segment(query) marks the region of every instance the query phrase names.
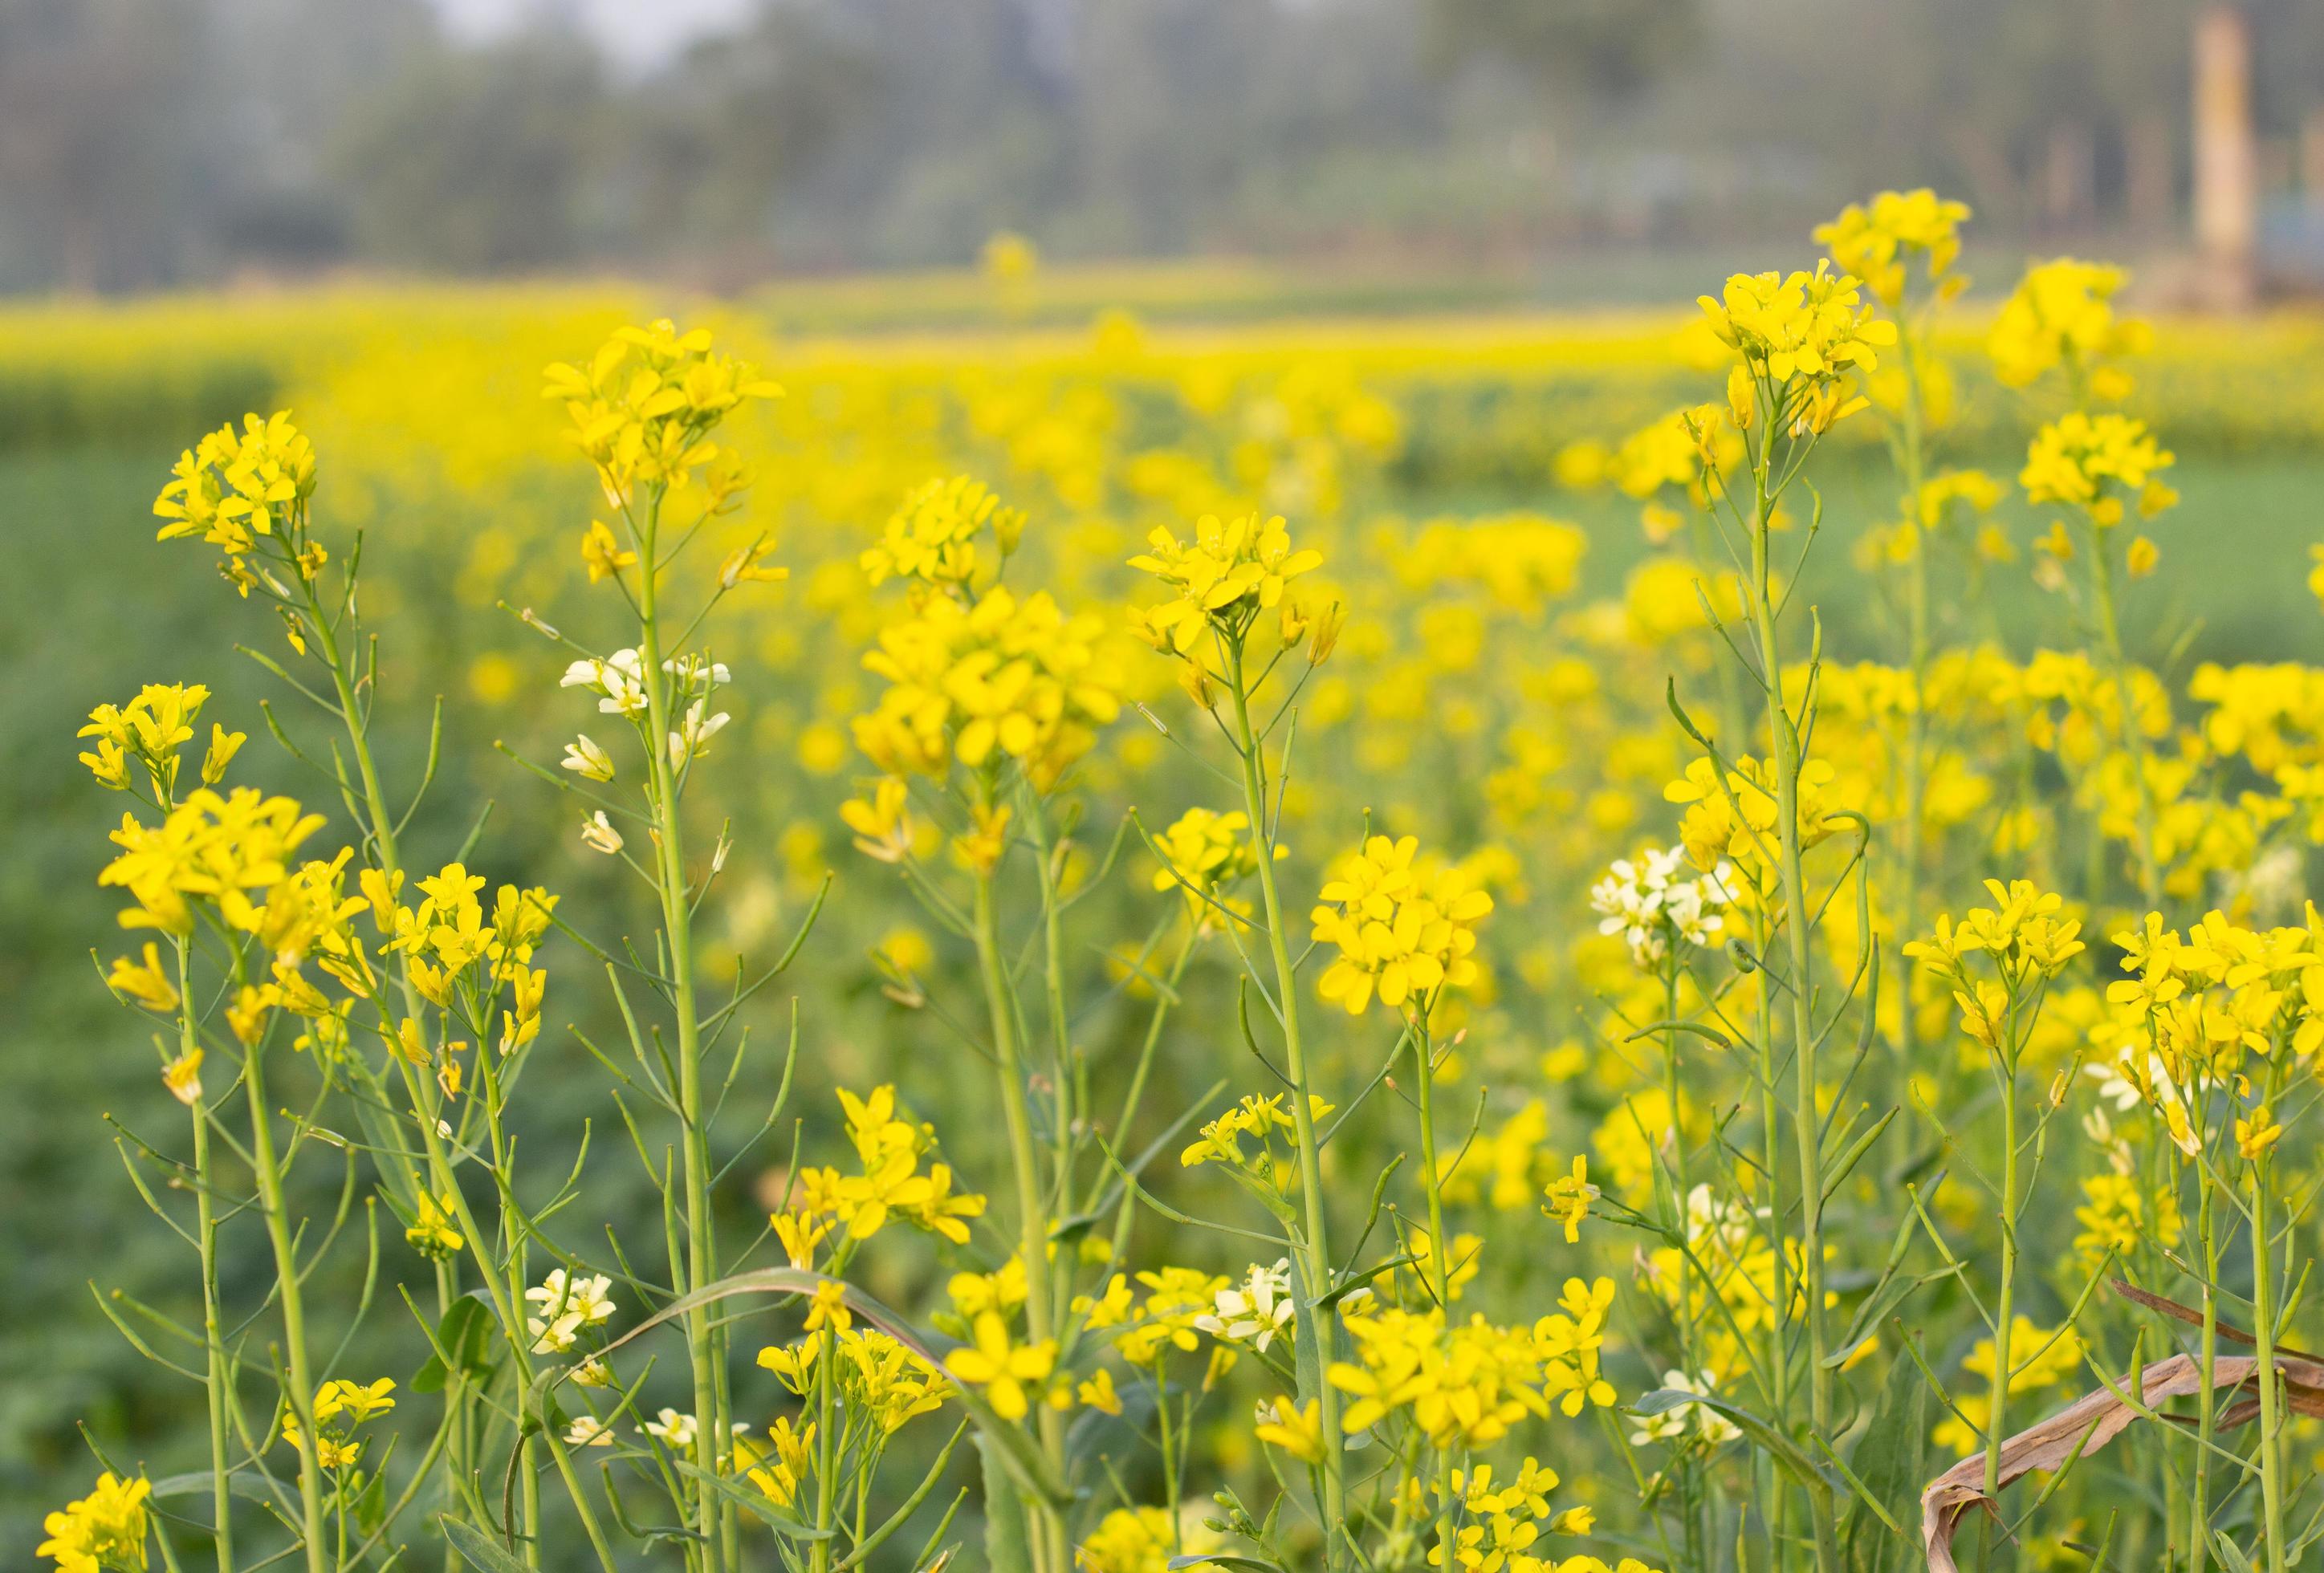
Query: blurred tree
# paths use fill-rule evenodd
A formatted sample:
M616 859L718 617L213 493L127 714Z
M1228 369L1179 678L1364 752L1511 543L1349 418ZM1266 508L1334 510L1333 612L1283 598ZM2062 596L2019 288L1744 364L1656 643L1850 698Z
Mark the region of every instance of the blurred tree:
M996 228L1039 234L1073 191L1072 42L1055 17L1040 27L1027 0L795 0L784 7L862 63L868 78L849 133L835 142L800 191L800 223L785 249L811 261L887 263L966 262Z
M467 271L611 262L742 282L770 267L965 264L996 228L1024 232L1055 256L1305 249L1524 251L1546 232L1679 244L1790 235L1841 200L1879 185L1937 183L1976 204L1982 233L2058 246L2090 226L2167 235L2184 188L2191 0L762 0L741 24L648 71L602 60L568 22L471 50L446 40L432 0L0 0L0 288L119 289L347 261ZM2324 96L2324 3L2244 0L2256 35L2255 101L2273 170Z
M610 96L601 63L591 49L568 32L537 31L475 52L429 51L414 58L382 88L354 105L333 139L325 165L344 193L356 245L369 258L405 266L466 271L546 267L576 260L588 225L582 206L590 170L604 156Z
M1521 65L1551 85L1605 99L1629 99L1700 50L1707 36L1700 0L1433 0L1438 47L1452 60L1483 55Z
M226 166L224 189L211 210L220 229L217 247L227 265L296 269L335 261L347 251L348 216L324 159L350 106L361 102L382 82L441 58L436 14L426 0L209 0L217 11L211 91L225 111Z
M202 0L158 8L137 0L0 0L0 274L81 290L155 285L177 278L201 248L201 199L212 184L217 134L216 105L204 97L205 46L211 19Z
M768 5L740 33L701 43L629 97L613 176L613 212L638 253L662 256L701 247L729 255L740 265L761 262L779 236L777 196L803 178L826 149L863 131L881 78L862 49L793 7Z

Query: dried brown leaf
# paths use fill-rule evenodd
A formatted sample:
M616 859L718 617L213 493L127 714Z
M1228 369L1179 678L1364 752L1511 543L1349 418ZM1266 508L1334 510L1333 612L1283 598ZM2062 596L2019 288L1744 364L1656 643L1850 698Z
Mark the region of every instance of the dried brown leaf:
M2110 1279L2110 1285L2118 1297L2190 1326L2201 1327L2203 1320L2200 1310L2139 1288L2121 1278ZM2257 1347L2255 1336L2221 1320L2214 1323L2218 1335L2228 1340L2248 1347ZM2277 1353L2303 1360L2324 1361L2324 1357L2282 1344L2277 1345Z
M1998 1484L2005 1486L2031 1472L2061 1468L2071 1458L2098 1451L2157 1403L2202 1390L2201 1367L2192 1357L2181 1353L2146 1366L2137 1375L2137 1410L2114 1389L2102 1387L2004 1440L1999 1449ZM1984 1488L1986 1458L1982 1450L1965 1458L1928 1485L1922 1496L1924 1551L1930 1573L1958 1573L1951 1544L1964 1515L1979 1507L1998 1518L1997 1506ZM2288 1407L2299 1413L2324 1415L2324 1362L2280 1349L2274 1362L2285 1383ZM2215 1356L2212 1376L2213 1395L2231 1394L2250 1381L2260 1366L2255 1356ZM2116 1289L2127 1299L2182 1320L2200 1321L2200 1312L2116 1281ZM2226 1408L2217 1422L2220 1430L2248 1423L2260 1411L2256 1399L2245 1398ZM2221 1322L2217 1328L2222 1338L2249 1345L2251 1336Z

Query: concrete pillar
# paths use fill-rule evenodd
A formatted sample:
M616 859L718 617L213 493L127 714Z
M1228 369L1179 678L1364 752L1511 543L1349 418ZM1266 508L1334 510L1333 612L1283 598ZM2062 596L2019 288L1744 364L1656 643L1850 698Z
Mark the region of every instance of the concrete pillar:
M2199 14L2193 34L2193 148L2195 239L2204 271L2206 290L2223 306L2240 305L2251 297L2257 224L2257 171L2251 105L2250 26L2238 6L2216 4Z

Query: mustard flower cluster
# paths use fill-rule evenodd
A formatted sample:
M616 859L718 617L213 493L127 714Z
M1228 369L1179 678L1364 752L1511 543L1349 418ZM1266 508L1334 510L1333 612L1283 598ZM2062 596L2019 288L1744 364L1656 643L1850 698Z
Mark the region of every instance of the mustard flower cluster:
M571 423L567 437L594 465L609 505L626 508L638 502L642 490L683 491L723 455L708 433L746 400L778 398L782 390L745 362L715 353L708 329L697 328L681 334L669 318L644 327L620 327L583 367L559 362L546 368L543 397L562 404ZM714 495L734 485L731 471L713 473L709 483Z
M1311 915L1316 942L1333 945L1338 952L1317 985L1320 997L1360 1016L1375 996L1388 1007L1425 1018L1444 989L1469 989L1482 974L1475 959L1476 924L1493 910L1493 899L1458 869L1416 865L1417 838L1373 836L1325 882Z
M2122 521L2126 496L2133 497L2143 517L2153 517L2175 502L2177 494L2155 477L2175 461L2141 421L2111 412L2091 416L2076 410L2043 427L2034 440L2019 481L2031 502L2063 502L2084 510L2098 525L2109 526Z
M1028 520L1022 510L1005 506L983 483L965 475L932 479L912 492L885 525L880 541L862 554L860 565L874 587L893 576L938 586L965 588L980 569L977 538L990 530L1003 561L1016 550Z
M2126 397L2134 384L2128 372L2107 362L2144 353L2153 338L2146 324L2117 316L2112 301L2128 280L2120 267L2062 258L2030 267L1994 321L1987 344L1997 378L2007 387L2026 387L2054 370L2088 378L2093 395L2112 401Z
M1883 191L1865 204L1849 204L1834 220L1815 229L1812 237L1826 248L1837 267L1862 281L1880 300L1893 308L1902 302L1907 288L1909 262L1917 256L1923 262L1927 277L1946 294L1954 294L1965 281L1950 271L1960 252L1960 226L1971 216L1968 205L1941 198L1925 187L1908 192Z
M43 1526L46 1537L36 1548L35 1555L55 1559L59 1573L119 1573L124 1569L142 1573L148 1564L152 1483L142 1476L125 1480L108 1470L100 1476L90 1494L46 1516Z

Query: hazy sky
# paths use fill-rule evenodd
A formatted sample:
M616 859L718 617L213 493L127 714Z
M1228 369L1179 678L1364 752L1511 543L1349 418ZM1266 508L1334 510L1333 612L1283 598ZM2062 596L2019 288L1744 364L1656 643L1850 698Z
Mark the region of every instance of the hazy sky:
M431 0L458 35L475 39L489 38L547 14L573 18L620 62L633 67L650 66L666 59L694 39L731 23L751 12L754 0Z

